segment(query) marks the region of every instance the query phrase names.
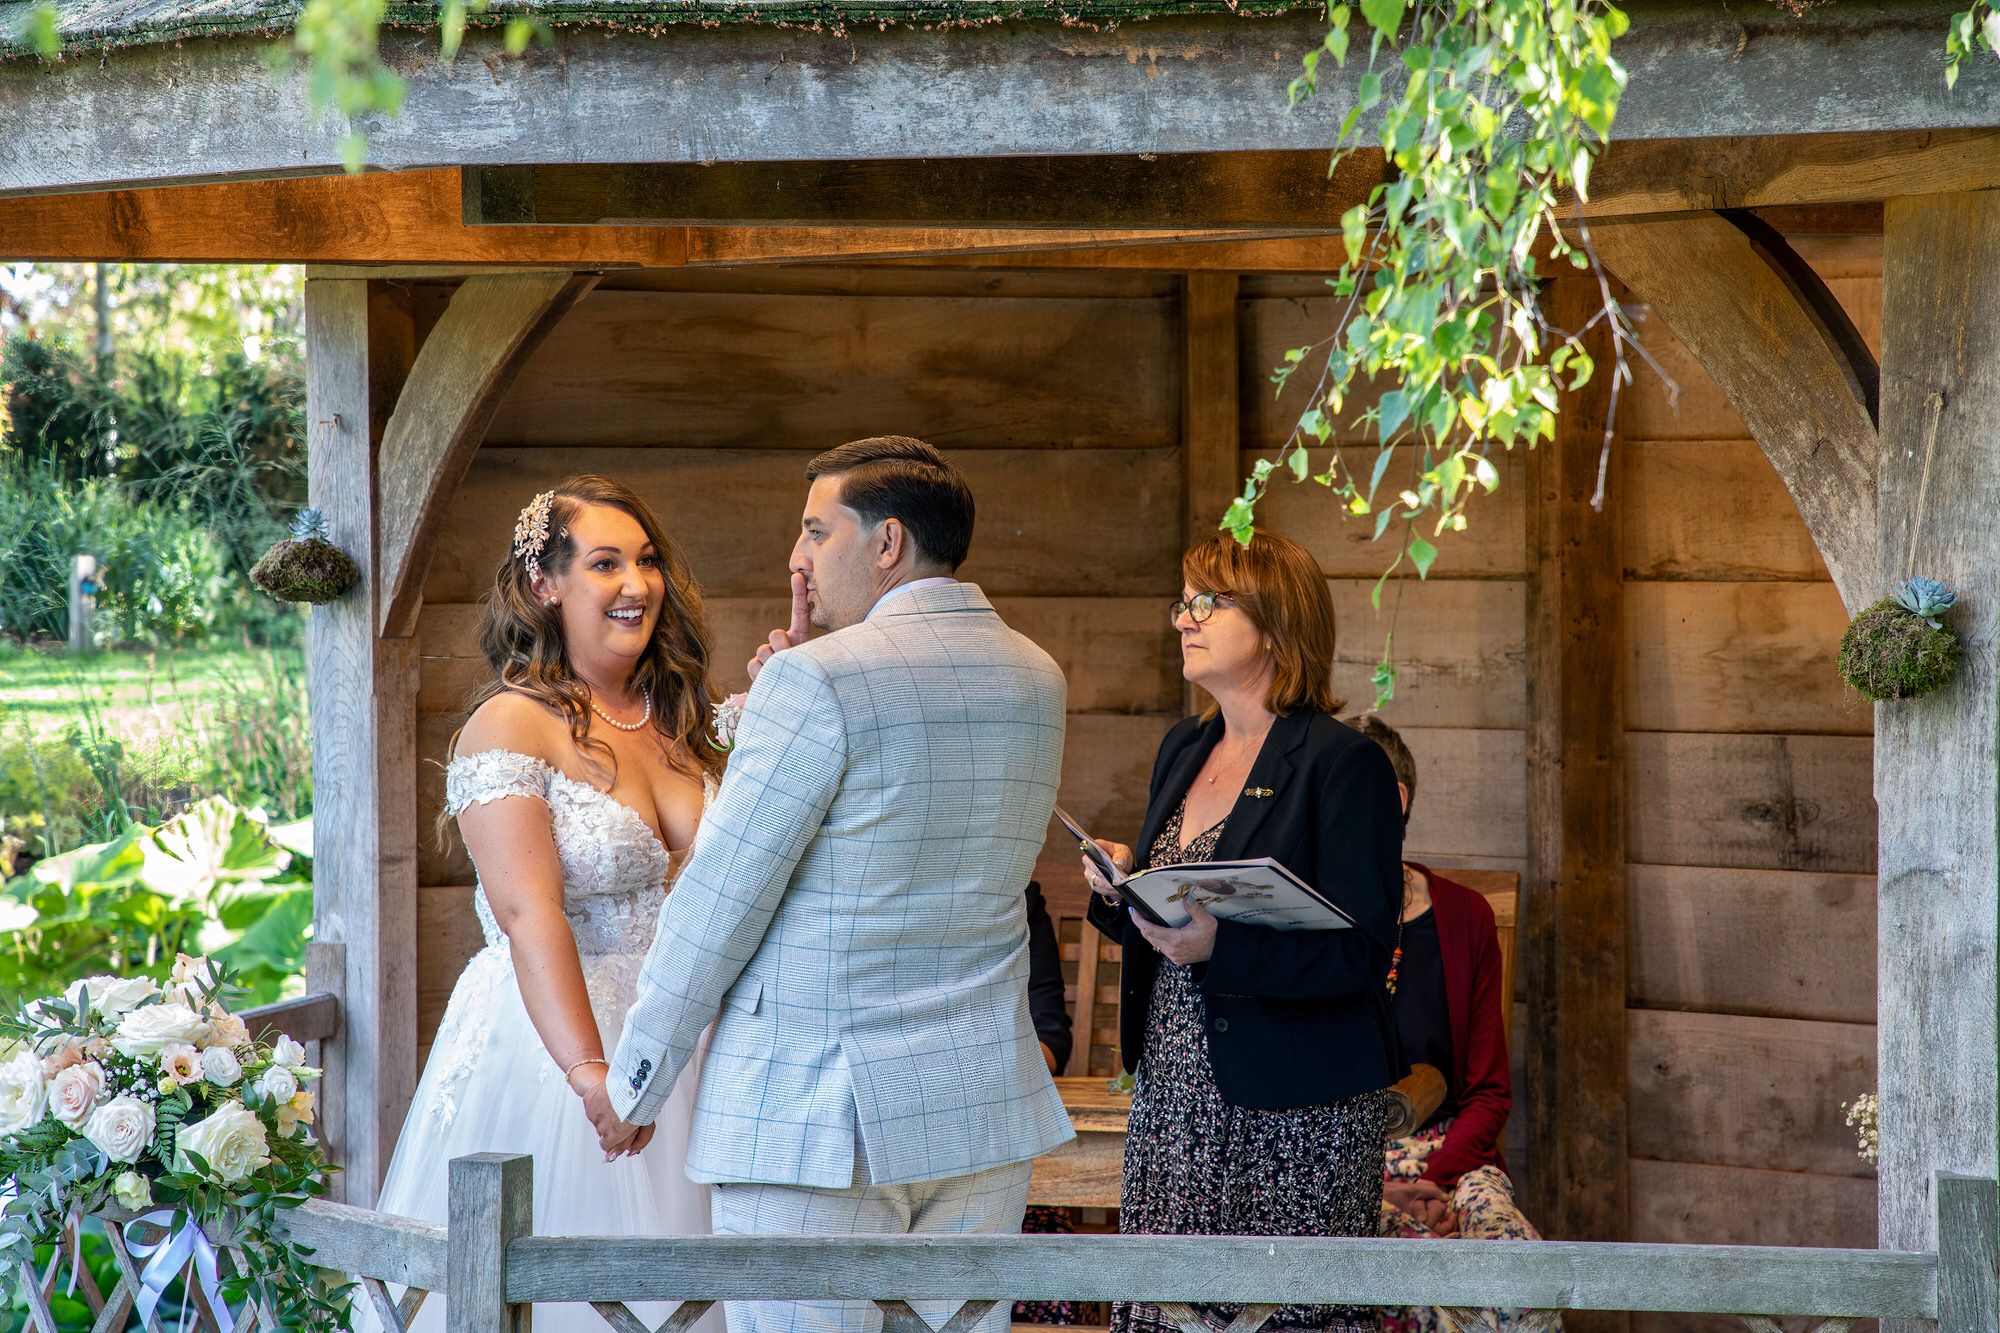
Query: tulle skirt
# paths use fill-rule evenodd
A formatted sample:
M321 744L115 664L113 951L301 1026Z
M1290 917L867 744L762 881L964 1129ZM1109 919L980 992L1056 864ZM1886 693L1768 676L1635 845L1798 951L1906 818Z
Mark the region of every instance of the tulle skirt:
M710 1233L709 1187L687 1180L684 1170L701 1052L682 1075L656 1120L657 1131L643 1154L607 1163L578 1097L569 1090L527 1017L505 943L477 953L456 984L392 1159L378 1207L382 1211L440 1224L447 1222L448 1164L454 1158L480 1151L533 1155L534 1232L545 1235L650 1236L705 1235ZM585 956L582 962L606 1053L614 1048L635 992L641 956ZM586 1304L537 1305L532 1316L537 1333L609 1333L609 1325ZM427 1297L409 1333L445 1333L444 1292ZM673 1308L669 1304L631 1303L648 1326L657 1326ZM356 1333L379 1333L365 1297L355 1302ZM695 1325L695 1333L724 1333L720 1304Z

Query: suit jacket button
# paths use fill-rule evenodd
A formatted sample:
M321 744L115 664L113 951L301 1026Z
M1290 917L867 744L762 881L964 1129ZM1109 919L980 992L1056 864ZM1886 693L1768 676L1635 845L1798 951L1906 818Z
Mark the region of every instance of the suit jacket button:
M647 1078L650 1074L652 1067L649 1059L642 1059L638 1065L636 1071L630 1080L630 1086L635 1093L641 1091Z
M1227 1032L1229 1028L1228 1019L1219 1017L1214 1020L1213 1025L1214 1030L1219 1033L1223 1033Z

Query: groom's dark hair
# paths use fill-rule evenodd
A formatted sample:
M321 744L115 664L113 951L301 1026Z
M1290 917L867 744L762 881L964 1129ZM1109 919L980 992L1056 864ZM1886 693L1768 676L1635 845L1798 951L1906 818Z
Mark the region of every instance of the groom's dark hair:
M823 477L840 478L839 501L872 527L892 516L904 525L922 562L955 571L967 557L976 515L973 496L961 473L934 446L909 436L879 436L853 441L815 456L805 469L809 483Z

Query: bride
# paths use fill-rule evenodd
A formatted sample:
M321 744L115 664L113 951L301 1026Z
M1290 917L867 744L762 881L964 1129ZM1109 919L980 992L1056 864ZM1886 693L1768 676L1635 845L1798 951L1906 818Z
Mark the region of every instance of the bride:
M529 502L485 605L479 640L497 678L483 688L452 745L440 834L454 817L479 874L473 901L486 941L457 981L391 1162L379 1208L440 1224L447 1216L447 1167L451 1158L483 1150L534 1155L534 1230L540 1234L658 1236L709 1232L708 1187L688 1182L683 1171L696 1079L692 1064L654 1127L622 1127L607 1098L605 1055L615 1044L666 894L685 861L723 758L706 740L712 708L708 636L698 588L651 508L627 487L600 477L579 475ZM536 1333L603 1333L602 1318L580 1304L536 1310ZM411 1333L443 1330L441 1292L424 1303ZM719 1333L719 1306L698 1324L701 1333ZM637 1311L652 1326L666 1310Z

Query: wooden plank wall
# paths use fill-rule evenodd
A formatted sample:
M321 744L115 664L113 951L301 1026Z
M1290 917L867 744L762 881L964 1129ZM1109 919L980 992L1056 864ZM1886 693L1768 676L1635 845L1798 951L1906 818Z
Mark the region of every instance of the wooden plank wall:
M1847 691L1831 665L1847 617L1781 482L1717 389L1659 323L1641 318L1642 337L1680 385L1676 408L1654 377L1643 375L1624 406L1625 704L1628 745L1628 977L1631 1240L1873 1246L1876 1237L1873 1169L1857 1157L1839 1105L1875 1087L1875 826L1870 705ZM1798 238L1799 250L1822 274L1872 346L1880 347L1880 240ZM1634 1329L1665 1327L1658 1317L1638 1317ZM1705 1321L1718 1333L1734 1321Z

